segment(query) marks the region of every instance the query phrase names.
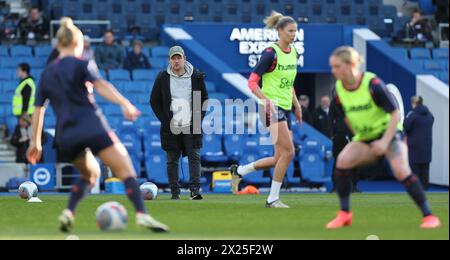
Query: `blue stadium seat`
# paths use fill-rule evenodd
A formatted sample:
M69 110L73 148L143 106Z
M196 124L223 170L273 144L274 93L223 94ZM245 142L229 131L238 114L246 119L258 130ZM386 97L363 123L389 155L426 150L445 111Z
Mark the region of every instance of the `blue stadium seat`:
M431 60L431 54L429 50L430 49L422 48L414 48L410 50L410 56L412 60Z
M7 95L11 95L11 99L19 83L18 81L6 81L4 82L3 83L3 93Z
M123 85L123 93L128 94L137 94L146 95L148 100L149 93L148 91L149 87L148 86L152 83L138 82L124 82Z
M322 145L316 139L307 138L303 144L301 150L299 157L300 165L301 170L303 179L310 182L315 183L322 183L327 184L331 183L331 176L327 176L325 169L325 153Z
M13 80L12 73L11 73L12 71L8 69L2 69L1 73L0 74L0 81L8 81Z
M201 150L202 160L213 163L224 163L228 161L228 157L225 154L222 148L222 136L218 135L207 135L205 134L203 138L203 149Z
M46 59L48 58L36 58L30 57L32 58L23 58L21 62L24 63L28 63L33 71L34 68L35 69L42 69L44 68L46 64Z
M8 96L8 95L3 94L1 95L0 96L0 105L2 106L6 106L11 105L12 96Z
M167 59L169 55L169 49L168 47L160 46L156 46L158 47L153 47L151 50L151 57L156 58L165 58Z
M13 69L17 68L18 64L22 63L22 60L24 59L12 57L10 58L4 58L0 59L0 68L4 68Z
M448 72L443 72L439 73L439 79L446 83L448 86L449 82L449 76Z
M9 51L7 47L5 46L0 46L0 57L4 58L5 57L9 57L10 55L9 56Z
M301 181L301 179L299 176L295 176L295 161L292 161L289 165L289 166L286 172L285 179L284 181L288 183L290 185L299 185ZM273 179L275 169L271 167L270 172L270 173Z
M153 82L156 78L159 72L159 70L134 70L133 73L133 80L136 81L144 81Z
M158 185L168 185L167 168L167 159L165 153L161 151L162 152L156 153L147 153L146 156L145 160L147 175L148 179Z
M250 163L254 162L262 158L262 156L260 152L260 148L257 136L256 138L254 135L253 137L249 137L245 140L243 154L239 162L240 165L246 165ZM245 176L244 177L244 181L247 183L263 185L269 184L271 180L269 177L264 177L264 171L258 171Z
M235 161L239 161L243 154L244 146L247 135L242 135L234 134L232 135L225 135L224 138L224 144L226 153L231 160Z
M447 48L440 48L438 49L433 49L432 51L433 55L433 59L436 60L449 60L449 49Z
M408 49L404 48L394 48L392 49L394 53L398 58L403 59L409 59L408 56Z
M432 60L434 61L425 61L424 64L424 69L427 71L446 71L446 66L445 62L440 61L436 61Z
M5 124L6 122L6 112L5 107L1 106L0 107L0 124Z
M131 81L130 74L130 72L126 70L118 69L114 69L116 70L110 70L109 73L109 80L112 81Z
M152 67L156 69L166 69L168 64L168 59L166 58L150 58L149 61Z
M105 107L104 112L107 116L117 116L119 117L123 115L122 111L120 107L116 105L111 105L113 106L109 106Z
M10 49L11 56L14 57L31 57L33 56L32 52L32 48L28 46L20 45L15 45L17 46L12 46Z
M35 57L44 58L48 58L50 55L52 51L52 47L50 46L37 46L34 48L35 56Z

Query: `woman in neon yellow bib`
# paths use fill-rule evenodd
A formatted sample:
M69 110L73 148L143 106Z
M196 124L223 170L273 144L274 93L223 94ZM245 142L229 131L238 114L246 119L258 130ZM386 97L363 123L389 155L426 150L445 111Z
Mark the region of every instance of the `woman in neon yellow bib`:
M272 168L275 167L274 177L272 182L270 194L267 200L266 207L271 208L290 208L279 200L279 194L285 174L295 154L292 133L291 110L295 106L295 115L300 125L302 118L301 107L295 94L294 84L297 73L298 54L295 48L292 44L295 40L298 29L297 24L293 18L285 16L276 12L272 12L272 15L265 20L266 27L272 29L277 29L279 36L279 41L273 44L265 50L260 61L256 67L249 80L249 87L258 98L263 106L260 110L262 112L261 119L270 130L275 150L274 157L266 158L244 166L232 165L231 170L233 177L233 192L237 193L239 184L243 176L259 170ZM258 84L262 78L263 88L261 89Z
M408 149L402 134L401 118L397 103L382 81L375 74L367 72L363 73L360 68L363 61L359 53L351 47L340 47L331 55L330 62L332 72L337 80L334 97L337 104L345 115L347 123L354 134L354 139L340 154L337 159L335 174L337 190L340 202L340 210L337 217L327 225L327 229L336 229L352 225L353 218L350 209L350 194L352 186L352 169L373 163L383 157L388 161L397 180L403 184L411 197L421 210L424 217L421 227L428 229L440 227L440 220L433 215L428 204L424 190L420 182L415 175L413 175L408 162Z

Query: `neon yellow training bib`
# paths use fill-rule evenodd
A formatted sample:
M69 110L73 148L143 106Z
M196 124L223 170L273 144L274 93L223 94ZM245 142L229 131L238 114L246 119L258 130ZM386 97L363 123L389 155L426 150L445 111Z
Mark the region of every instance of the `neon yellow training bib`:
M277 57L277 65L273 72L269 72L264 74L262 78L263 83L262 93L276 105L281 108L288 111L292 110L293 102L293 89L295 80L297 73L297 52L294 46L291 46L291 52L288 54L284 53L281 49L277 44L272 44L271 47L275 50Z

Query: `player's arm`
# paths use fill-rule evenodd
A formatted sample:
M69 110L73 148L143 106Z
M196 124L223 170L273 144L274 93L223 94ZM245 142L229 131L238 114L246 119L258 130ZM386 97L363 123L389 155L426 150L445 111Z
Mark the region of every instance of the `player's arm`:
M301 126L303 118L302 117L302 109L296 94L295 88L293 88L293 105L295 109L295 115L298 122Z
M40 161L42 154L42 134L45 114L45 110L46 110L45 106L36 106L35 109L32 120L32 137L29 148L27 152L27 158L30 163L34 165L39 161Z
M350 130L353 135L357 134L356 133L354 129L350 123L344 111L344 109L341 102L339 97L337 94L337 93L336 89L333 89L332 93L333 99L336 109L338 109L344 116L344 122L345 122L347 126Z
M259 83L263 75L273 69L275 58L275 51L271 48L269 48L264 51L260 60L251 74L248 82L248 86L252 92L259 100L264 102L272 111L275 112L272 102L263 94Z
M127 99L111 84L105 80L99 79L93 82L95 88L100 95L113 103L120 105L124 113L125 119L135 121L141 114L139 110Z
M370 89L372 97L376 104L388 113L391 114L391 119L389 125L382 138L376 142L372 143L372 147L375 153L380 156L384 155L388 149L391 142L395 136L398 130L398 125L401 119L401 114L398 105L393 96L389 91L383 81L377 78L371 80Z

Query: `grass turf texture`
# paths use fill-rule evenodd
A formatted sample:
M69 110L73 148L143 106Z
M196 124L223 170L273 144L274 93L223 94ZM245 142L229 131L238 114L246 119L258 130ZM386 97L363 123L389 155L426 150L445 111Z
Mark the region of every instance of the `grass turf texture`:
M335 216L338 204L336 196L332 194L296 194L282 195L282 200L293 208L289 209L265 209L264 205L266 196L205 195L205 201L189 201L186 194L181 201L171 201L166 194L156 200L145 202L153 215L171 227L171 234L155 234L149 231L138 229L135 225L134 211L125 196L108 195L90 196L82 202L78 210L74 234L81 239L176 239L184 240L197 239L225 240L230 239L260 239L264 240L303 239L348 239L363 240L372 234L382 239L449 239L449 193L442 194L430 194L429 199L435 214L441 218L444 226L437 230L419 230L421 216L415 206L406 194L361 194L353 196L354 223L352 228L330 231L324 228L325 224ZM43 204L27 203L17 197L9 196L0 197L0 239L66 239L68 235L58 232L57 218L67 202L68 196L42 196ZM116 233L105 233L97 230L95 220L95 212L98 206L107 201L118 201L127 208L129 215L129 224L127 231Z

